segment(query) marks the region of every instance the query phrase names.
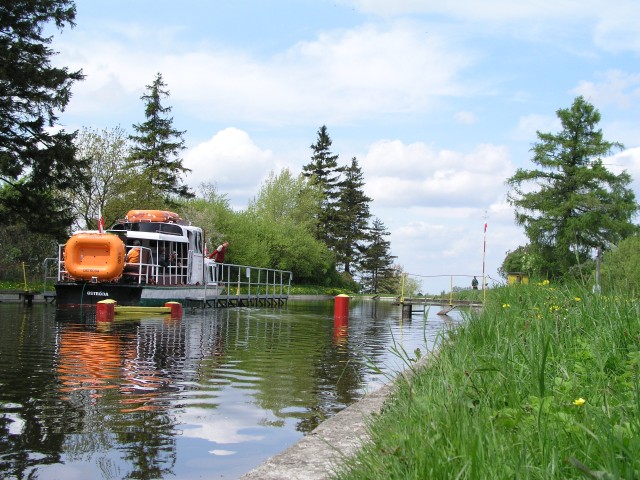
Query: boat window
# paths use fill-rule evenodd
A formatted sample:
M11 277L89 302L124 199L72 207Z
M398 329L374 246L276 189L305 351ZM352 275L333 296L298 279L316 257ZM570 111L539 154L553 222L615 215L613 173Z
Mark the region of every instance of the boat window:
M150 222L125 222L123 223L119 223L113 226L110 230L121 230L145 232L156 233L162 233L183 236L183 230L179 225L166 223Z
M195 235L195 249L196 253L202 253L202 235L200 231L197 231Z

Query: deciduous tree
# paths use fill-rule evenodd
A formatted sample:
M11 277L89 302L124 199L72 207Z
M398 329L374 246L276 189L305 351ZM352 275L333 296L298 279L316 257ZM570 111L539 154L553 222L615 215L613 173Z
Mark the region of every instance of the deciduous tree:
M113 204L118 204L117 199L126 195L129 178L127 174L127 161L129 154L128 134L120 127L105 129L101 131L87 128L82 129L76 140L77 158L89 164L91 174L90 180L84 188L72 193L75 216L75 227L81 229L95 229L101 214L107 226L111 225L117 218L122 218L125 212L113 208Z

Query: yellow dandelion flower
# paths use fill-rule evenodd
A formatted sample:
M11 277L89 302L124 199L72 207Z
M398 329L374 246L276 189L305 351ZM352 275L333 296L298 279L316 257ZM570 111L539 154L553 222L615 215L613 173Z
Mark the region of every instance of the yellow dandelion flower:
M581 298L579 297L574 297L574 299L576 302L580 302L581 300Z
M510 308L510 304L506 303L502 305L502 308Z
M581 397L571 402L576 406L581 406L585 404L586 402L587 401L583 398Z

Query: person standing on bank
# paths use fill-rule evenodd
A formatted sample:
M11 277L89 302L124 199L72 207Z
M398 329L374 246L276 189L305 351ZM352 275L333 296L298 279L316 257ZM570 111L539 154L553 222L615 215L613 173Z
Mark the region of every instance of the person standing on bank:
M224 241L221 245L216 248L209 256L209 258L214 260L218 264L216 270L216 281L222 281L223 268L221 264L223 263L226 251L229 245L229 241Z
M473 289L478 289L478 281L476 277L476 276L474 276L471 283Z

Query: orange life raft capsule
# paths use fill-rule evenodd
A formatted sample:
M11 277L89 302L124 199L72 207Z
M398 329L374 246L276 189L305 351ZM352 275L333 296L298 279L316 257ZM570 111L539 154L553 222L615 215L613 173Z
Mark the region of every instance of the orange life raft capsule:
M130 210L126 215L125 219L130 222L171 222L176 223L181 220L178 214L173 212L157 210Z
M121 239L115 235L103 233L79 233L72 236L65 245L64 254L65 269L71 278L89 280L93 278L103 281L115 280L121 276L124 268L125 254L125 246Z

